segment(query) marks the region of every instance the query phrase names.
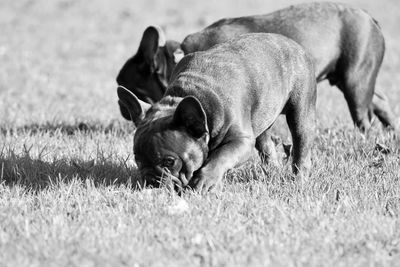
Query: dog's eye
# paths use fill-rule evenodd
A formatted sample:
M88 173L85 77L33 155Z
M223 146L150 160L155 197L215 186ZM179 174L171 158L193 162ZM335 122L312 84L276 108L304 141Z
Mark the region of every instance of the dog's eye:
M168 168L169 168L173 167L175 163L175 159L171 157L166 157L168 158L164 158L162 162L162 166Z

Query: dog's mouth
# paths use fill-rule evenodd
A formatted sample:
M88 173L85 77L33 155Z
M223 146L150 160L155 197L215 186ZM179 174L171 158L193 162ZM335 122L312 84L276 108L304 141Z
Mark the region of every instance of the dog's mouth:
M171 174L171 173L168 169L164 168L161 175L160 180L162 184L167 186L168 188L172 189L172 188L179 192L182 191L183 187L182 181L177 177Z
M167 169L163 169L160 175L157 175L154 171L150 170L143 170L142 173L142 178L143 176L147 186L150 186L156 188L165 187L169 189L172 189L178 192L182 191L185 185L179 178L171 174L169 170Z

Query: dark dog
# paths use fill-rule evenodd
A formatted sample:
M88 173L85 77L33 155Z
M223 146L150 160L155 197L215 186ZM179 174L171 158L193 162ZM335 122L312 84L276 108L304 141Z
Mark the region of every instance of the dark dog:
M292 135L293 143L293 172L307 173L311 165L310 154L310 146L313 139L316 91L315 72L313 66L313 61L300 45L281 35L261 33L244 35L203 52L197 52L185 56L175 68L169 87L161 100L152 106L139 100L128 90L122 87L118 88L119 101L128 111L137 128L134 139L134 153L140 171L147 182L156 186L164 174L168 174L178 187L183 187L189 184L197 190L208 190L222 179L227 170L249 159L255 147L267 158L274 157L274 145L269 136L269 130L279 114L284 113Z
M201 31L187 36L181 44L181 48L185 54L206 50L216 44L224 42L243 33L258 32L278 33L287 36L302 45L313 57L318 82L328 79L331 84L336 86L343 92L351 113L354 124L363 131L370 127L373 112L385 126L395 127L395 118L386 98L382 92L374 92L376 79L384 54L385 47L382 33L376 21L363 10L340 4L328 3L310 3L293 6L265 15L244 17L220 20ZM138 53L123 66L117 78L118 84L126 87L144 101L149 102L156 102L164 94L169 76L176 60L177 42L167 41L165 46L158 46L160 31L150 26L145 32ZM124 117L129 119L128 114L122 106L121 111Z

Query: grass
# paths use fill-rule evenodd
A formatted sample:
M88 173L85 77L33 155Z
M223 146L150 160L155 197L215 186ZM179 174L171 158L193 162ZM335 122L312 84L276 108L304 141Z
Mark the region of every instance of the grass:
M400 139L396 134L382 130L377 122L365 138L353 129L347 108L340 92L323 83L318 96L318 128L313 150L313 170L310 178L303 182L291 182L289 167L280 169L252 162L227 174L222 191L202 196L188 192L181 197L188 203L188 209L180 209L181 200L164 189L152 190L137 190L138 176L132 156L133 127L120 117L117 104L115 77L123 62L136 51L142 32L147 25L160 24L171 38L180 40L188 33L198 30L221 17L265 13L300 1L238 1L233 5L228 1L131 1L114 1L112 5L104 0L90 2L55 0L0 2L0 59L2 63L0 75L0 266L366 266L396 266L400 260ZM348 3L367 9L380 23L386 38L387 50L377 86L382 87L388 96L396 114L400 114L398 85L400 81L398 74L400 53L398 32L400 6L394 1L377 2L359 0ZM286 132L281 121L276 130L284 140ZM387 151L379 148L378 144L388 147Z

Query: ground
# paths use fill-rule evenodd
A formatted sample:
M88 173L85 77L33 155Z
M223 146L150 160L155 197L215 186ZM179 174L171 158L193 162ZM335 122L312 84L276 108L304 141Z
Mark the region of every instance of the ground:
M318 95L318 122L317 137L313 146L313 170L310 178L302 183L291 181L289 168L280 169L251 163L228 174L221 191L203 196L188 192L180 198L169 193L166 189L152 190L135 190L137 174L132 152L133 125L123 120L118 111L115 78L124 61L136 51L143 31L147 25L158 24L165 30L168 38L182 40L185 35L198 30L222 17L266 13L301 1L240 0L200 1L157 0L115 1L20 0L0 2L0 266L347 266L396 266L400 261L400 142L395 133L382 130L378 121L365 138L353 127L342 93L325 82L320 84ZM399 69L400 65L400 6L396 0L359 0L348 3L365 9L379 21L386 39L387 51L377 84L388 96L396 115L400 115Z

